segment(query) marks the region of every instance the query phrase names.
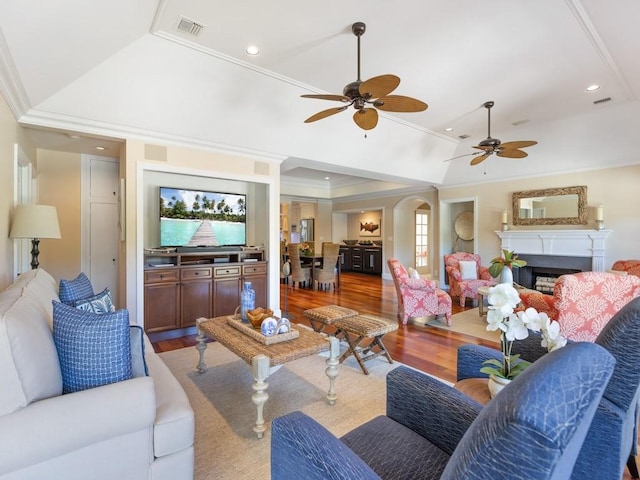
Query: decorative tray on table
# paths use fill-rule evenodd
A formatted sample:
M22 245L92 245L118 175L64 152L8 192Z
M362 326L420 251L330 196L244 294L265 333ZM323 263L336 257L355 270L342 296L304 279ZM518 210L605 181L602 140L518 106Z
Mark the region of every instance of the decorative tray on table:
M232 315L227 317L227 323L253 339L265 345L269 345L294 339L299 337L299 331L291 327L288 333L282 333L271 336L266 336L262 334L260 330L254 329L251 324L245 323L241 320L240 316Z

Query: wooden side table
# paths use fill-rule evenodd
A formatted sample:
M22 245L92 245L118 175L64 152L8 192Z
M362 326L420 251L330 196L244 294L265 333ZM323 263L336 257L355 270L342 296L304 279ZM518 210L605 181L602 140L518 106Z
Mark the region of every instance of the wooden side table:
M458 381L453 387L479 403L485 405L491 400L490 393L488 387L488 378L469 378Z
M482 318L486 317L487 311L485 308L485 300L488 296L490 287L488 286L482 286L477 289L478 301L478 308L480 317Z

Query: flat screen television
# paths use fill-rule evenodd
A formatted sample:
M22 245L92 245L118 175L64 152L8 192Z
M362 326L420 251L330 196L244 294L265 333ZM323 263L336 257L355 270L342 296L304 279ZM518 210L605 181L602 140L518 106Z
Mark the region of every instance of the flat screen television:
M165 247L205 247L228 246L246 246L246 195L230 193L166 187L159 187L160 215L160 246Z

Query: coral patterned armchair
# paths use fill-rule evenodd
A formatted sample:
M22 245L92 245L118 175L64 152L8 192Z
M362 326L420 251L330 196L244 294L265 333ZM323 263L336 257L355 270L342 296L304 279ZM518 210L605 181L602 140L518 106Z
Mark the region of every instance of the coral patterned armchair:
M421 278L410 278L406 270L399 260L392 258L388 258L387 263L393 279L398 298L398 316L402 318L403 324L407 324L409 317L423 317L433 315L445 315L447 325L451 325L451 320L452 304L451 297L444 291L436 287L435 282Z
M611 269L617 271L625 272L630 275L634 275L640 277L640 260L619 260L614 263Z
M593 342L615 313L634 298L640 296L640 278L633 275L622 276L614 273L598 272L583 272L574 274L560 276L555 282L553 295L546 295L542 293L533 291L521 291L520 296L524 307L532 307L541 312L545 312L550 318L559 322L561 332L566 338L576 341L584 341Z
M481 266L481 259L479 255L471 253L461 252L445 255L444 256L445 269L448 276L450 287L450 295L453 297L459 297L460 306L464 307L466 298L477 300L478 296L477 292L478 288L485 286L493 286L497 283L490 275L487 267Z

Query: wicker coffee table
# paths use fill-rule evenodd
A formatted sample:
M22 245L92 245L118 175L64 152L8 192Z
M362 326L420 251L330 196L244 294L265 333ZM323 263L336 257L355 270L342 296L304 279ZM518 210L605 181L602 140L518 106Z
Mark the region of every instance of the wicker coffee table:
M258 438L262 438L266 429L263 413L264 405L269 397L266 391L268 385L266 381L271 373L275 371L288 362L329 350L330 355L326 362L327 366L326 373L329 379L329 388L326 398L330 405L334 405L337 397L335 389L335 382L338 372L339 341L335 338L326 336L299 326L294 326L299 332L299 337L282 342L266 345L239 330L228 323L229 316L225 316L210 319L200 318L196 321L198 335L196 348L199 353L199 361L197 368L200 373L205 372L204 352L207 347L207 336L214 339L245 361L251 368L254 381L252 387L253 393L251 398L257 409L257 416L255 425L253 429Z

